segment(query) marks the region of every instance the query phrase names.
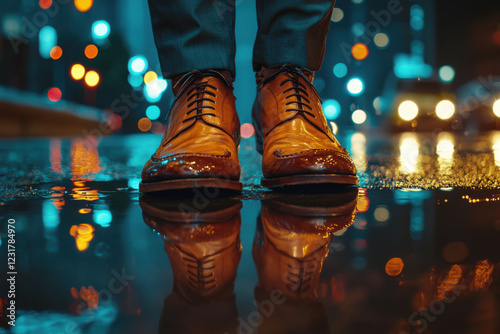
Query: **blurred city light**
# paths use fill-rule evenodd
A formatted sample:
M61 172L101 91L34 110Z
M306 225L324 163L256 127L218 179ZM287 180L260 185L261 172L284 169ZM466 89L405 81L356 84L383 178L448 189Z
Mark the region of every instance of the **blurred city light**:
M351 1L355 4L359 4L363 3L364 0L353 0Z
M150 119L146 117L142 118L138 121L138 127L140 131L145 132L149 131L151 129L152 123Z
M424 25L424 11L421 5L412 5L410 9L410 25L413 29L418 31L423 29Z
M400 155L399 159L400 165L401 170L406 173L412 173L416 172L419 161L419 144L415 133L404 133L400 139Z
M143 81L143 79L141 75L135 74L129 74L128 79L129 84L133 87L136 88L140 87L142 85Z
M423 78L427 78L431 76L433 72L433 68L429 65L424 63L422 56L418 55L396 54L394 58L394 73L397 77L402 79Z
M379 96L375 98L373 102L373 106L375 110L381 110L382 108L382 100L380 96Z
M402 271L404 267L404 263L402 259L397 257L393 258L392 258L386 263L385 270L388 276L398 276Z
M331 121L330 123L329 121L331 129L333 134L336 135L337 135L338 130L338 126L335 122Z
M50 57L54 60L60 59L62 57L63 51L60 46L54 46L50 51Z
M112 222L112 216L111 212L107 209L95 209L93 213L93 219L95 223L103 227L109 227L111 222Z
M136 55L138 56L131 57L128 63L129 72L131 73L142 74L147 70L148 64L148 63L145 57L141 55Z
M91 44L87 45L84 51L85 56L89 59L94 59L98 54L98 49L95 45Z
M167 82L165 79L161 78L157 78L152 81L143 88L146 99L149 103L154 103L158 102L161 98L162 97L162 93L166 90L167 86Z
M377 33L374 37L374 42L376 46L380 48L384 48L388 46L389 42L389 38L387 34L383 33Z
M496 166L500 167L500 133L496 132L493 137L492 140L492 148L494 156L495 164Z
M100 77L98 73L94 71L90 71L85 74L85 83L90 87L94 87L98 85L100 81Z
M354 23L351 28L351 32L356 36L362 36L365 32L365 26L360 22L356 22L358 23Z
M338 22L342 20L344 16L344 12L339 8L334 8L332 12L331 20L334 22Z
M146 110L146 115L149 119L154 120L158 119L161 113L161 111L159 107L155 105L150 105Z
M104 20L101 20L94 22L92 26L92 36L94 40L98 40L107 38L109 36L110 32L110 26L108 22Z
M493 110L494 114L498 117L500 117L500 99L498 100L496 100L493 105Z
M406 100L408 101L404 101L399 105L398 112L399 116L404 120L409 121L413 120L418 114L418 107L416 103L412 101Z
M333 68L333 72L336 77L341 78L345 77L348 71L348 70L347 66L343 63L337 63Z
M108 118L108 120L107 122L109 127L113 130L117 130L121 128L122 126L122 119L119 115L112 113L111 113Z
M147 86L148 85L158 78L158 75L153 71L148 71L144 76L144 82Z
M347 84L347 88L350 94L354 96L358 95L362 93L364 89L364 85L361 79L357 78L351 78Z
M71 68L71 75L74 80L81 80L85 75L85 69L83 65L79 64L74 64Z
M341 110L341 107L338 101L333 99L328 99L323 102L322 106L324 114L327 119L332 120L336 119L340 114Z
M39 0L39 6L43 9L47 9L51 7L52 5L52 0Z
M361 43L357 43L355 44L354 44L351 50L351 53L354 59L359 60L365 60L369 53L368 47L365 44Z
M252 124L248 123L245 123L241 125L240 130L241 136L244 138L250 138L255 132L255 130Z
M360 109L356 109L352 114L352 121L356 124L361 124L365 122L367 118L366 112Z
M62 95L62 93L60 89L56 87L55 87L48 89L48 95L47 93L48 99L52 102L57 102L61 99Z
M455 72L453 68L451 66L445 65L446 66L442 66L439 70L439 76L441 80L445 82L452 82L455 76Z
M49 26L45 26L39 30L39 52L41 56L42 57L46 59L50 58L51 51L57 44L57 33L55 29L53 27Z
M444 120L448 119L454 115L455 111L455 106L452 101L446 100L442 100L437 104L436 109L436 114L439 118Z
M77 10L81 12L86 12L92 8L94 0L74 0L74 4Z

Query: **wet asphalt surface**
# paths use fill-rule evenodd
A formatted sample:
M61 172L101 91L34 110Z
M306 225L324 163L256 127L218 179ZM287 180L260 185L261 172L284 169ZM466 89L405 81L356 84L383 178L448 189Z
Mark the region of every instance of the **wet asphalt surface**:
M0 197L0 282L0 332L29 333L237 333L341 333L500 333L500 132L458 137L448 133L430 134L370 135L354 132L339 135L339 140L351 153L360 174L360 189L342 187L273 192L260 186L260 157L254 150L253 138L241 140L240 153L244 190L242 194L207 192L166 194L140 197L138 186L140 171L162 136L154 135L105 137L98 145L86 145L82 139L53 138L46 139L0 140ZM16 327L7 326L8 219L15 219Z

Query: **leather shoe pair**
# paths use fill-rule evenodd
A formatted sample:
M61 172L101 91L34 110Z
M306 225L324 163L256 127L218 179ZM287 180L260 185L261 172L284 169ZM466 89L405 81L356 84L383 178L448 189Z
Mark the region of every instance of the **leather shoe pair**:
M236 110L231 76L228 71L206 70L200 71L196 70L188 73L174 82L175 101L168 117L168 127L159 147L143 168L140 192L149 192L187 188L202 188L206 187L235 190L241 190L243 185L239 181L241 171L238 156L238 147L240 139L239 120ZM328 126L322 110L319 96L312 84L313 72L288 65L277 68L264 69L256 75L258 90L252 113L256 133L257 149L263 156L262 168L264 177L261 181L262 185L271 188L293 185L316 184L357 184L356 169L348 153L338 142Z

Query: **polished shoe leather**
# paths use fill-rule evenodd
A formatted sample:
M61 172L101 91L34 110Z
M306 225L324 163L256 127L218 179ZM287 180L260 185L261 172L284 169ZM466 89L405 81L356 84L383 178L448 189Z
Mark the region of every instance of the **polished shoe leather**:
M240 200L213 198L201 208L191 198L179 200L149 196L141 196L139 203L143 211L143 221L163 237L165 250L170 260L174 281L172 291L165 299L158 333L214 333L237 333L238 323L238 315L234 290L234 283L242 249L239 236L241 223L240 211L242 204Z
M270 68L260 71L256 78L258 91L252 112L253 121L256 132L257 149L263 156L263 174L262 185L271 187L296 184L315 183L330 183L357 184L356 169L347 151L342 147L333 134L328 125L322 110L320 98L312 84L313 72L287 65L277 68Z
M354 223L358 193L356 187L338 194L306 195L286 195L264 200L253 248L253 254L257 269L260 285L268 294L277 289L283 293L289 300L316 300L316 291L324 259L328 255L329 246L333 239L335 233L347 228ZM314 205L316 210L311 210Z
M174 87L176 94L175 100L169 114L168 127L159 147L143 168L140 192L146 192L184 188L199 188L207 186L237 190L241 190L240 171L237 149L240 140L239 119L236 110L231 77L227 71L204 70L190 72L178 80Z

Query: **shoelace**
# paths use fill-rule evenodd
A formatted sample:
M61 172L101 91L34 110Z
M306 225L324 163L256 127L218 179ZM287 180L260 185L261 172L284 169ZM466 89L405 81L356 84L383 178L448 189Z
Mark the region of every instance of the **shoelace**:
M301 261L297 260L296 266L292 265L289 262L288 267L290 268L287 272L287 281L288 279L287 287L290 291L299 294L306 292L311 288L312 275L314 274L317 265L315 256L312 258L308 258Z
M287 99L294 98L294 100L287 102L286 105L297 104L299 108L290 108L283 110L286 112L298 112L308 114L314 118L318 117L312 112L311 113L312 108L310 105L310 97L308 92L306 86L299 81L299 77L303 78L313 89L315 93L314 87L310 81L304 73L304 71L311 73L311 71L304 68L300 68L290 65L283 65L281 68L268 77L263 80L263 84L271 81L281 73L285 73L289 74L287 79L285 79L280 83L280 87L289 82L293 85L281 93L285 94L290 93L284 98ZM316 94L319 99L319 95L316 92Z
M215 76L222 80L227 86L231 85L224 75L215 70L194 70L183 75L174 86L174 90L179 84L182 84L176 96L176 101L187 89L187 96L188 94L187 102L189 102L186 108L191 108L186 113L187 116L195 112L195 114L186 118L181 122L186 122L192 119L199 119L203 116L212 116L217 117L216 113L204 111L205 110L215 110L215 107L201 104L205 101L213 103L215 104L215 100L207 96L216 97L216 93L212 92L214 91L218 91L218 88L205 82L194 82L197 80L206 76ZM213 91L211 91L206 88L211 88Z
M201 260L194 258L182 257L187 263L188 271L188 281L191 286L196 289L210 290L216 287L216 280L212 271L215 268L214 259L207 259Z

